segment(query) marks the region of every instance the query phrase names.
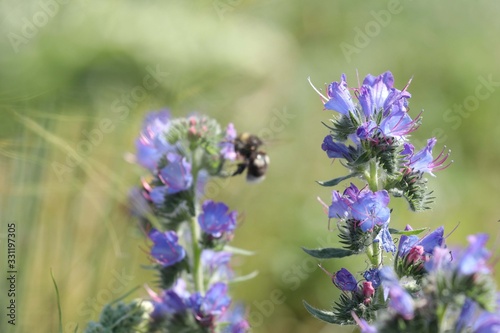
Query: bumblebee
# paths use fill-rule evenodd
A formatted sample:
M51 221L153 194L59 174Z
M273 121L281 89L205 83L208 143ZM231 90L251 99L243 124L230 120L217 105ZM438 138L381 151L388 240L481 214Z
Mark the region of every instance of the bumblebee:
M246 180L249 182L261 182L265 177L270 160L268 155L263 151L258 148L263 145L263 141L255 135L244 133L237 137L234 143L234 149L238 156L238 159L243 161L238 163L237 170L231 175L233 176L241 174L247 169L247 173Z

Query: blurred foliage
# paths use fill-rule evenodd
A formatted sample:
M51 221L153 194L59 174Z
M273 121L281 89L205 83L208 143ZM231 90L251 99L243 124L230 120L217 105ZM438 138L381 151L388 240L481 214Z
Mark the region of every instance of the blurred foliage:
M332 165L319 146L327 130L319 123L331 117L307 82L309 75L317 87L338 79L345 72L351 85L368 73L376 75L390 69L401 89L412 76L410 108L413 116L425 108L423 124L414 137L421 147L429 136L437 136L440 144L452 149L453 165L428 183L438 197L431 212L412 214L402 200L392 200L393 226L401 229L407 222L417 227L444 225L449 232L459 223L457 230L448 237L448 243L464 244L467 233L487 232L498 238L500 174L500 122L495 121L500 98L500 45L498 41L500 4L492 1L408 1L394 2L231 0L190 1L170 0L117 1L77 0L1 0L0 101L1 243L5 247L6 223L16 222L18 270L16 328L0 320L1 332L57 332L58 322L56 298L50 275L51 268L59 288L65 333L96 318L101 307L154 277L140 266L149 262L144 250L148 247L126 208L127 191L146 172L126 161L127 152L134 152L134 142L146 111L169 107L176 116L195 111L205 113L223 123L234 122L237 129L262 135L272 161L266 181L252 186L239 177L214 189L214 196L243 213L245 219L236 234L235 245L257 252L254 257L234 260L238 274L261 271L255 279L232 286L234 298L246 301L254 332L352 332L352 328L329 327L308 315L302 305L303 298L316 307L328 307L339 292L300 248L335 243L335 232L328 232L327 220L315 198L329 200L330 192L313 181L334 178L345 173L337 162ZM62 173L55 165L67 165L68 155L79 149L86 152ZM332 272L352 263L352 258L322 264ZM156 71L159 85L146 89L145 78ZM468 103L462 116L453 111L453 106ZM145 296L143 287L127 298ZM342 51L347 43L357 51L349 54ZM486 90L481 80L495 82ZM1 297L0 308L6 309L5 297ZM4 292L6 280L1 279L0 288ZM473 98L481 88L481 99ZM93 138L94 144L83 144Z

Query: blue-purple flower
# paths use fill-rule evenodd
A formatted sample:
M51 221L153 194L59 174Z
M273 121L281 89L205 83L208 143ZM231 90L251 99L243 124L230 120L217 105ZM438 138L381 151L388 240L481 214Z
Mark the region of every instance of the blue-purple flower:
M131 214L137 217L144 217L150 214L152 214L152 210L143 190L137 187L133 187L128 194L128 200L130 204L130 208Z
M350 111L354 111L355 107L350 93L347 85L346 78L345 74L341 74L341 82L334 82L329 85L327 91L328 98L324 105L325 109L334 110L344 115L348 115Z
M156 321L163 319L168 315L171 315L181 313L188 309L187 303L190 295L186 288L186 282L182 279L178 279L172 288L167 290L163 290L160 295L156 294L155 292L148 288L146 288L152 300L153 304L153 311L151 314L151 318Z
M216 251L208 249L204 249L202 253L201 258L202 263L206 273L211 279L220 280L230 280L234 274L229 264L232 256L232 252L222 251Z
M166 155L167 161L167 165L159 171L159 177L161 181L165 184L167 194L172 194L189 189L191 186L193 179L191 173L191 164L185 159L187 158L175 153L169 153Z
M477 318L473 323L472 330L473 333L496 333L500 332L500 313L497 311L496 313L485 311L481 311Z
M433 171L439 171L444 169L450 165L448 164L444 164L449 156L449 152L445 153L444 148L441 152L435 159L432 155L432 150L435 145L437 141L434 137L428 140L426 147L414 154L414 149L413 145L409 143L405 143L404 149L401 155L405 155L407 160L406 166L416 172L426 172L434 176Z
M251 328L248 322L245 318L245 309L240 303L233 308L226 311L220 319L220 321L228 325L223 329L222 333L246 333Z
M357 282L355 278L347 269L343 268L342 268L334 274L332 280L334 284L338 288L343 291L349 291L353 292L357 290Z
M174 153L167 153L166 156L167 165L158 171L158 177L164 185L152 187L146 184L145 185L149 193L149 199L158 206L160 206L165 203L165 196L187 190L191 187L193 179L191 172L191 165L184 156Z
M435 271L440 270L454 272L460 276L470 276L477 273L480 274L487 274L491 273L491 268L488 262L491 256L490 251L486 249L485 245L488 239L488 235L486 234L468 235L469 246L465 249L459 249L452 251L438 247L434 248L433 256L431 260L426 264L426 268L430 271Z
M218 145L221 147L221 155L222 155L224 159L231 160L235 160L237 156L236 152L234 148L234 142L237 137L237 133L232 123L228 124L228 125L226 129L226 134L223 141Z
M349 152L348 148L345 144L338 142L334 141L331 135L327 135L324 139L323 143L321 147L327 154L328 158L346 158L349 156Z
M229 207L222 202L218 203L211 200L204 201L202 208L202 213L198 216L198 221L201 228L204 232L211 235L215 237L220 237L224 233L230 233L234 231L236 227L237 211L229 211Z
M379 272L384 292L385 299L389 298L389 307L391 308L403 318L409 320L413 318L414 314L415 307L414 300L406 290L400 285L396 275L393 270L389 267L383 267Z
M458 273L464 275L471 275L476 273L487 274L491 273L491 268L488 261L491 256L490 251L486 247L486 243L489 237L487 234L479 234L475 235L470 235L467 237L469 245L463 252L458 254L456 259L458 263Z
M363 123L368 122L377 118L377 114L382 113L385 121L381 129L384 134L389 136L400 136L405 135L414 130L417 123L407 116L407 99L412 96L406 91L408 84L402 91L394 88L394 78L391 72L388 71L378 76L368 75L365 78L361 87L354 90L358 99L361 109L360 111L364 119ZM346 80L346 76L342 74L340 82L332 82L327 89L327 97L320 94L324 100L324 109L336 111L343 115L347 116L351 113L356 114L356 110L358 110L353 102Z
M374 288L378 288L381 283L379 272L380 271L376 268L370 268L364 272L363 276L367 281L371 282Z
M443 246L444 242L444 229L442 226L420 239L416 235L405 236L407 235L402 235L399 242L398 252L398 256L403 257L407 256L409 252L413 249L417 247L422 247L422 256L427 255L428 258L433 252L435 247L439 247ZM407 225L406 230L412 230L411 226ZM428 259L422 258L423 261L427 261Z
M173 151L174 147L167 142L166 135L170 125L170 113L166 110L161 110L163 111L152 112L147 115L144 121L143 128L138 139L136 141L136 150L137 148L136 159L138 164L152 171L156 169L159 161L168 151Z
M148 291L152 299L154 309L151 314L152 320L159 320L164 319L170 315L191 313L195 319L201 326L208 327L213 327L215 320L222 320L227 308L230 306L231 300L227 293L228 289L226 284L221 282L216 283L211 286L204 295L198 292L190 294L186 288L186 282L182 279L178 279L175 285L170 290L164 290L159 296L148 288ZM238 312L233 314L234 319L235 328L244 326L244 317ZM244 332L235 330L227 332L235 333Z
M215 318L216 317L221 316L229 306L231 302L230 298L227 294L227 284L219 282L211 286L203 297L198 291L190 296L189 301L189 307L193 312L197 321L204 326L211 327Z
M157 262L163 266L170 266L183 260L186 254L185 250L182 246L178 244L178 237L175 231L171 231L161 232L155 229L152 229L149 234L148 237L152 240L154 244L150 251L151 255Z
M383 225L389 222L390 216L390 210L387 206L389 202L389 197L388 192L384 190L375 192L370 191L367 187L360 190L352 183L344 192L342 197L338 191L332 191L332 203L329 208L329 218L355 219L359 228L364 232L371 231L377 225Z
M391 235L389 230L388 223L384 223L378 233L374 239L374 242L378 242L382 247L384 251L393 253L396 252L396 247L393 240L392 235Z
M361 333L378 333L378 331L375 326L370 325L363 319L358 317L354 311L351 312L353 318L359 327L360 327Z

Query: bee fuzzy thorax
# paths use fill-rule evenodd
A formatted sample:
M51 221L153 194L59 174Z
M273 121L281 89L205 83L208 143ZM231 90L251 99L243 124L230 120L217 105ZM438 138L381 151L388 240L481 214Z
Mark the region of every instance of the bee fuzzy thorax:
M247 176L246 178L248 182L254 183L262 181L265 177L270 160L268 156L264 151L258 149L263 145L263 141L255 135L247 133L243 133L237 137L234 143L234 148L240 162L237 169L233 174L233 176L241 174L247 169Z

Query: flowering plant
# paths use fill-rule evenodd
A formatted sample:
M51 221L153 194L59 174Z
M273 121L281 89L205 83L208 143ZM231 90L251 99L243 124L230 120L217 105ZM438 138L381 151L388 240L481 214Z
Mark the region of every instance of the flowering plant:
M240 153L236 148L236 131L231 123L224 131L215 120L197 114L186 118L172 118L167 110L150 113L146 118L140 135L136 142L137 153L135 159L138 164L149 170L150 175L142 180L142 187L132 189L130 194L132 213L139 219L141 228L152 243L149 253L152 263L150 267L158 273L158 292L153 291L153 287L145 286L151 298L133 301L129 304L122 303L105 305L98 322L90 322L85 333L110 332L207 332L242 333L248 331L249 325L245 318L245 311L242 305L231 306L231 299L228 293L228 284L237 280L243 280L252 276L236 277L229 265L233 253L246 254L250 252L227 246L233 237L237 224L238 215L236 211L231 211L226 204L205 198L204 188L211 177L224 177L231 176L224 164L240 161L237 166L241 170L242 165Z
M339 258L365 253L370 264L358 278L344 268L332 274L322 267L330 276L333 283L342 293L331 310L319 309L304 301L306 309L314 316L329 323L344 325L358 324L363 332L500 332L500 298L496 291L489 260L492 254L484 247L488 237L485 233L468 236L469 246L464 249L446 248L443 226L429 233L424 229L414 230L408 225L403 231L390 227L391 210L389 206L390 196L405 198L411 210L418 211L427 209L432 200L424 176L446 168L449 153L443 149L434 159L432 151L436 143L436 138L429 139L426 146L417 152L409 140L409 134L416 130L421 122L421 113L413 118L409 115L408 100L411 96L407 90L410 82L401 90L394 88L394 78L390 71L377 76L367 75L360 87L349 89L344 74L340 81L329 84L325 95L312 86L320 96L326 109L339 113L326 126L330 132L324 139L321 147L330 159L338 159L350 171L347 175L318 183L324 186L334 186L347 179L356 178L366 183L361 188L351 183L343 192L333 191L331 203L322 203L329 218L336 220L341 248L303 249L310 255L321 260ZM394 237L400 237L397 248ZM353 101L351 90L357 101Z

